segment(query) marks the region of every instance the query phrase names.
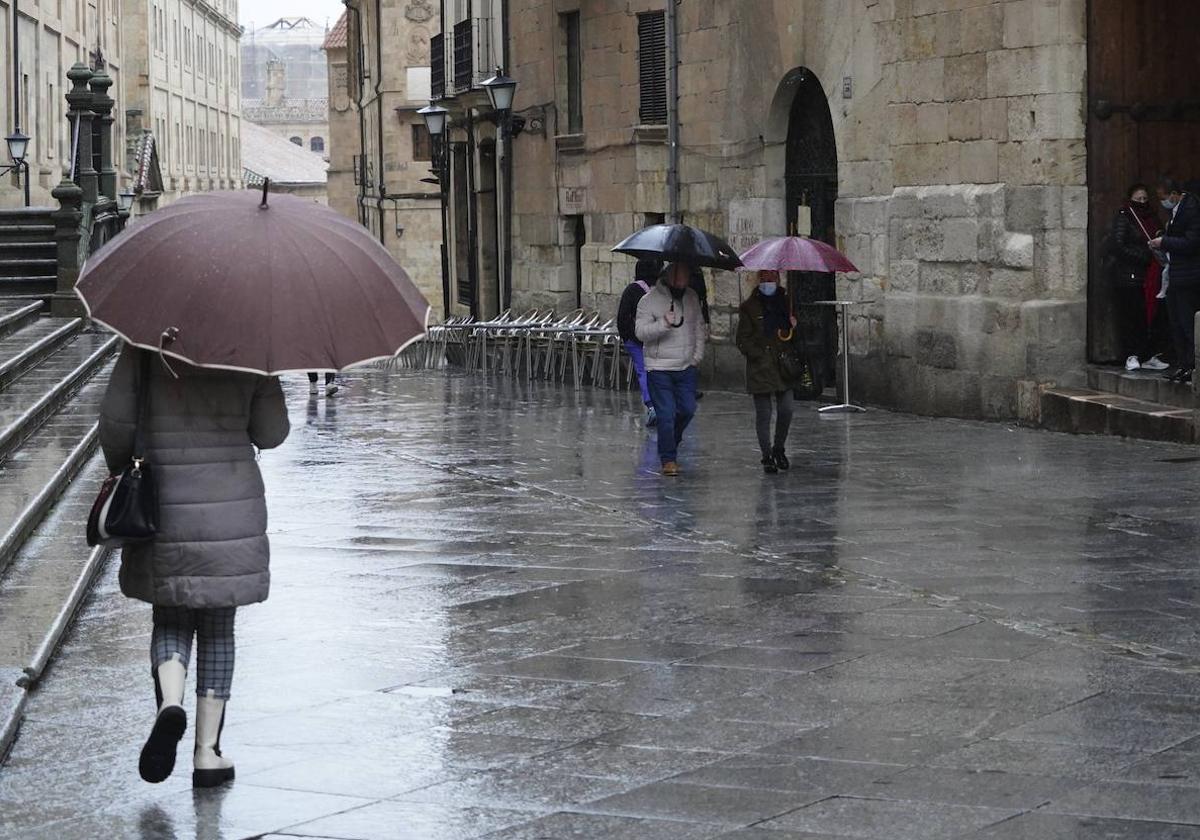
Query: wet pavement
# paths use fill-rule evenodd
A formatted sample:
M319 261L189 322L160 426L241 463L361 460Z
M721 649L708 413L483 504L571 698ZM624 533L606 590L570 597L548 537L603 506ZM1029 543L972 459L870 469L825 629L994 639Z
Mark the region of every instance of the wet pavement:
M0 838L328 838L428 840L547 838L781 840L832 838L1043 840L1050 838L1200 838L1200 577L1195 558L1200 467L1196 449L889 414L820 418L804 404L794 425L791 473L764 477L757 463L748 398L710 392L681 454L683 477L657 476L653 446L628 395L436 375L368 373L332 400L309 399L305 383L288 383L295 431L283 449L264 454L274 551L272 599L238 613L238 667L223 744L239 770L229 789L192 793L187 749L168 782L152 787L137 779L136 762L154 707L147 660L149 608L118 595L112 563L37 693L0 782Z

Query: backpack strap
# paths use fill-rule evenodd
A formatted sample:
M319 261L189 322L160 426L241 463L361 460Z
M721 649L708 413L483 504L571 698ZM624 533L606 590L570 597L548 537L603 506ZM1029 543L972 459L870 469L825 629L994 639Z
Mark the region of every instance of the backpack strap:
M640 280L635 280L635 283L640 286L647 295L651 291L651 287L644 281L639 279Z

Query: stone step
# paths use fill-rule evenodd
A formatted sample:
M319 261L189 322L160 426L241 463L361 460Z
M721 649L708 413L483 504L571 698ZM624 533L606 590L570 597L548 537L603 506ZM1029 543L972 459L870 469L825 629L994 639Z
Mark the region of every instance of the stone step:
M1044 389L1041 396L1041 426L1047 430L1080 434L1107 434L1141 439L1187 443L1196 442L1195 423L1195 411L1186 408L1141 400L1115 393L1090 389L1057 387Z
M9 299L17 298L36 299L44 299L56 292L57 284L57 276L48 276L32 275L28 276L0 277L0 298Z
M48 657L78 604L78 589L86 589L105 553L86 546L86 524L92 501L106 473L102 457L97 453L89 458L51 511L31 534L0 579L0 672L21 671L16 680L25 685L36 683L46 668Z
M15 258L5 255L0 255L0 279L33 277L44 278L53 278L57 276L57 261L54 257L44 258Z
M0 579L0 758L17 736L28 690L38 684L87 594L110 554L106 549L88 549L84 534L91 503L106 471L100 454L93 454L49 514L31 534Z
M1162 376L1161 372L1141 371L1126 371L1120 368L1089 366L1088 371L1088 387L1097 391L1108 392L1140 400L1174 406L1181 408L1197 408L1196 395L1191 386L1167 381Z
M79 332L83 324L81 319L42 318L0 340L0 392Z
M38 319L45 308L45 303L40 301L12 300L0 299L0 338L3 338L32 323Z
M41 223L31 222L20 224L0 224L0 241L4 242L25 241L55 242L55 226L51 223Z
M98 374L86 383L65 407L49 419L0 465L0 573L6 568L33 530L53 507L55 502L96 448L98 437L97 418L101 401L107 382L107 376ZM110 363L103 366L102 371L110 370Z
M55 413L74 393L118 348L121 339L106 332L86 332L74 336L0 393L0 461L7 457L49 417Z

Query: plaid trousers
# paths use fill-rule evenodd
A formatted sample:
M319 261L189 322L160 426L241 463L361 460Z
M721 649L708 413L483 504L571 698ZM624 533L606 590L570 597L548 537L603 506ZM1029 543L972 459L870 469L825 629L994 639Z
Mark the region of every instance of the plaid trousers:
M193 634L197 640L196 675L196 691L199 696L209 695L226 700L230 699L235 657L234 630L235 607L199 609L153 606L153 630L151 640L151 660L153 669L175 656L187 667L191 651Z

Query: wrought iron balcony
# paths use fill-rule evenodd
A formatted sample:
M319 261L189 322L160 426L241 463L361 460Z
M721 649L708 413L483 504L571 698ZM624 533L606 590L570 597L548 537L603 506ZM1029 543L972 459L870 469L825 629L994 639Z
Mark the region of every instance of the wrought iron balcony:
M471 89L475 66L473 51L473 21L469 19L456 24L454 28L454 88L456 93Z
M431 98L436 100L446 97L445 48L444 37L440 33L431 38L430 44L431 68Z

